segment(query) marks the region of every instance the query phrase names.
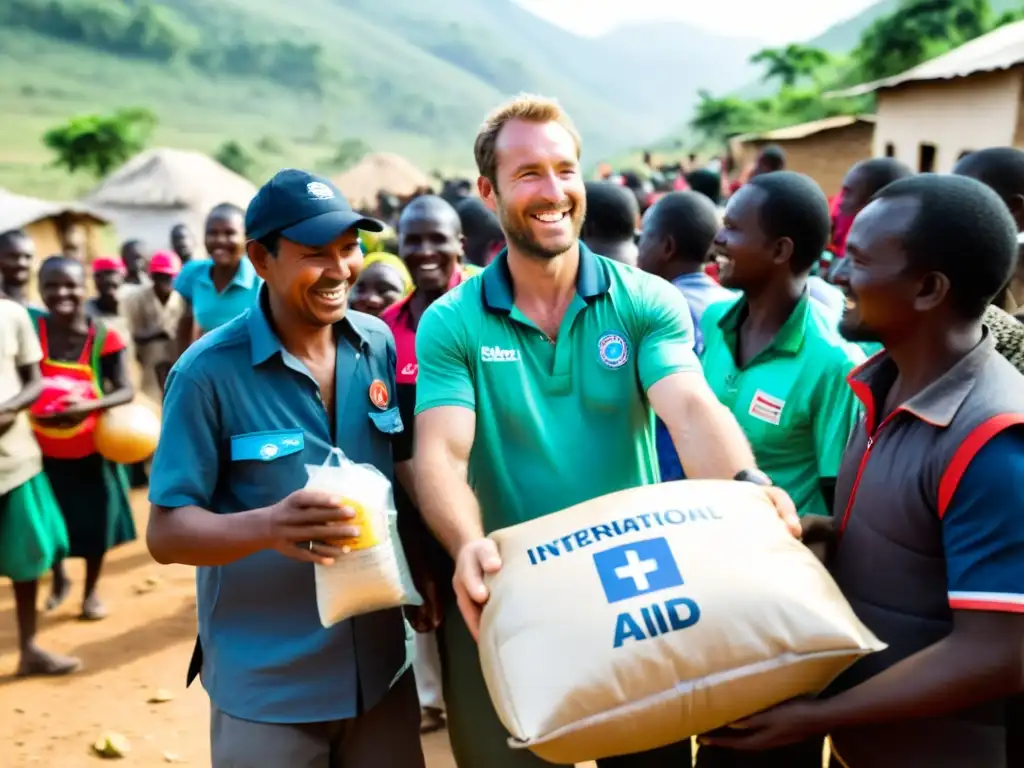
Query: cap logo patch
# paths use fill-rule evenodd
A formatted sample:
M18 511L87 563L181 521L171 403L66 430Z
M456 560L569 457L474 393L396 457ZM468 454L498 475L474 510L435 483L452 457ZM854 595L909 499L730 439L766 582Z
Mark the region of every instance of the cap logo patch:
M322 200L330 199L335 196L333 190L327 185L321 182L311 182L307 184L307 191L311 197Z

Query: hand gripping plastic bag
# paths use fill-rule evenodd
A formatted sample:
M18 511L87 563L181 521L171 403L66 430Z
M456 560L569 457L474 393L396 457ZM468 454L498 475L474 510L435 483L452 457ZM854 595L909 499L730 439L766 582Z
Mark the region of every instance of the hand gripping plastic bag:
M485 681L499 718L513 737L510 743L556 764L572 764L656 748L722 727L788 699L821 691L855 660L885 647L858 619L833 580L811 551L787 531L764 491L753 484L724 481L684 481L651 485L607 495L491 534L504 564L488 581L491 596L482 613L479 647Z
M413 583L408 564L397 530L397 518L391 482L372 465L355 463L346 458L340 449L334 447L323 465L307 465L308 480L305 489L326 491L341 498L344 504L356 512L353 523L359 527L359 537L341 542L348 551L336 559L332 565L315 565L315 581L318 609L322 626L328 627L354 616L405 605L422 605L422 600Z

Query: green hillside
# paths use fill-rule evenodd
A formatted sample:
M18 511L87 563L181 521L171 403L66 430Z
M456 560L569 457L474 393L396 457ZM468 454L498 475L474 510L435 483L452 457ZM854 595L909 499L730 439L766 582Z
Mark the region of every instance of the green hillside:
M342 139L359 138L373 150L399 151L429 169L462 170L472 167L471 139L484 113L507 95L523 89L557 96L582 128L588 161L658 136L686 115L699 87L727 91L751 77L745 56L760 46L756 41L731 42L679 24L673 39L677 52L613 40L580 38L545 22L506 0L97 0L1 0L0 7L0 187L48 197L73 196L92 186L92 178L70 177L48 165L52 158L39 139L44 130L76 114L106 112L124 106L149 107L161 121L152 143L211 151L232 138L257 155L261 175L290 163L327 171ZM256 145L276 149L258 153Z

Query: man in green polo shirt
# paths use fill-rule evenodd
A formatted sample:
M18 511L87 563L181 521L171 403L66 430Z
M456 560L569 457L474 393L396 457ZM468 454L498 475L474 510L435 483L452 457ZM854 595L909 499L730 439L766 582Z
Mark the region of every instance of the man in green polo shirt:
M490 114L475 142L481 199L498 214L509 247L485 271L445 294L424 313L416 336L419 367L414 463L420 508L428 524L456 560L455 588L459 612L450 609L442 626L446 700L453 751L460 768L515 768L548 765L525 750L513 751L488 699L474 643L481 609L488 596L483 576L502 567L496 547L485 534L601 495L658 481L652 410L666 423L688 477L748 479L769 486L737 424L708 388L694 355L692 323L684 299L668 282L591 253L578 239L586 208L578 134L556 102L522 95ZM635 768L689 764L691 747L687 741L655 752L601 760L600 768ZM799 532L794 507L783 491L767 488L782 517Z
M809 296L808 277L827 240L830 227L828 201L819 187L807 176L785 171L756 176L731 198L713 247L720 264L722 286L743 291L742 296L709 306L700 321L705 346L701 357L709 385L722 403L733 413L751 444L760 468L793 499L799 514L828 516L832 510L836 477L847 440L861 412L846 376L865 357L860 350L840 338L833 315ZM823 743L821 737L763 753L739 753L719 747L701 747L697 762L698 768L781 766L788 768L820 768Z

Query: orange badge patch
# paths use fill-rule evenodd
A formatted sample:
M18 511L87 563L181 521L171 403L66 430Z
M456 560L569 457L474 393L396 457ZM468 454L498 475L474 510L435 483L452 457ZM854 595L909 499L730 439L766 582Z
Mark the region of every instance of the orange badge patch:
M382 410L387 408L389 403L389 393L386 385L382 380L376 379L371 384L369 388L369 397L372 403L377 407Z

